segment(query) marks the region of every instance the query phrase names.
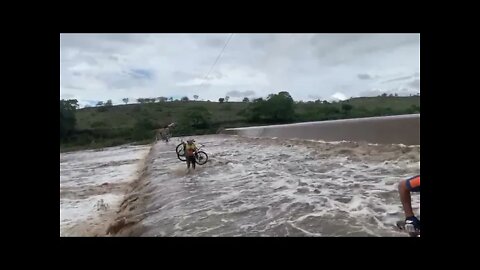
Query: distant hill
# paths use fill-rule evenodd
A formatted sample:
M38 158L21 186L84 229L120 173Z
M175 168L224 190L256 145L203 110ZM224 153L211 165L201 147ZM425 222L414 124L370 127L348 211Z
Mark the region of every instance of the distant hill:
M195 118L199 121L196 125L180 128L173 135L184 135L214 133L220 128L274 124L268 123L252 122L245 112L251 108L252 102L229 102L187 101L172 101L140 104L133 104L84 108L76 110L75 114L76 118L75 134L68 141L61 143L61 149L65 150L102 147L138 141L150 142L154 135L154 130L173 122L185 122L185 119ZM329 103L320 101L312 102L294 102L294 116L290 122L300 122L391 115L420 113L420 96L414 96L410 97L368 97L354 98L340 102Z

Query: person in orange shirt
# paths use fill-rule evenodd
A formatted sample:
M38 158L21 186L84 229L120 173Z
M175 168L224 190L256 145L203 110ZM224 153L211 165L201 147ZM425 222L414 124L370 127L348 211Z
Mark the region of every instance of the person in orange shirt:
M192 164L193 169L195 169L196 161L195 157L196 157L198 149L194 143L195 142L192 138L190 141L189 139L185 145L184 144L184 149L187 165L187 169L191 168L190 167L190 164Z
M415 216L412 209L411 202L411 192L420 192L420 174L409 179L403 180L399 183L398 188L405 215L405 230L410 233L420 233L420 221Z

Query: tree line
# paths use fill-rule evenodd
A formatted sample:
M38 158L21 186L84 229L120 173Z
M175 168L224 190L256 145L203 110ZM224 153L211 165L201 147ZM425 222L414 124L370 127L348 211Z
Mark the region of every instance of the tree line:
M242 119L238 121L249 125L266 124L280 124L310 121L333 120L338 119L419 113L421 108L416 105L400 109L392 109L388 102L381 101L376 105L367 108L361 105L355 106L348 101L335 101L331 102L319 100L306 102L300 101L294 101L289 92L281 91L275 94L271 94L264 98L256 98L251 100L246 97L242 101L249 104L238 112L236 119ZM79 108L77 100L60 100L60 136L61 144L86 145L95 142L108 142L106 146L111 146L134 141L148 141L154 138L155 130L161 127L151 110L144 109L140 106L133 108L135 123L132 127L124 128L106 128L104 124L98 123L91 124L92 129L86 130L75 130L76 123L75 112ZM222 124L212 120L212 115L207 106L199 105L185 107L180 111L180 115L176 115L177 127L173 132L172 136L183 136L215 133ZM140 103L165 102L172 99L164 98L153 99L137 99ZM111 100L97 104L101 112L112 105ZM231 111L230 104L221 105L224 111ZM228 97L218 99L220 103L228 102ZM187 96L180 101L189 101ZM233 116L233 112L224 112ZM123 101L128 104L128 98ZM160 106L154 110L161 110ZM231 127L236 127L234 123Z

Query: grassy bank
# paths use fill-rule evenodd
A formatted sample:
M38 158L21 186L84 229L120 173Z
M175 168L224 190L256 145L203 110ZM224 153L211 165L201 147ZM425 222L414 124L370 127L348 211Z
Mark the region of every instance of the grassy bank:
M145 144L153 142L154 136L154 130L165 126L170 123L175 122L179 124L172 134L174 136L183 136L213 134L222 128L229 128L264 125L271 124L329 120L392 115L420 113L420 96L410 97L371 97L355 98L341 102L332 103L322 102L295 102L290 117L286 120L280 121L259 117L252 117L253 107L261 103L243 102L227 102L221 103L215 102L193 101L184 102L180 101L121 105L105 107L94 107L75 110L76 123L75 128L60 145L61 152L88 149L92 149L115 146L129 143L138 142ZM269 107L276 107L263 102L264 111L268 111Z

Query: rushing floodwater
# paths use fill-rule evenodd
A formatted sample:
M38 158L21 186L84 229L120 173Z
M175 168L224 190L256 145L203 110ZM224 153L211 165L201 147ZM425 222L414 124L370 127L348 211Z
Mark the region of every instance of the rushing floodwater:
M203 166L197 166L197 170L187 174L185 163L178 160L175 154L176 138L169 143L157 142L146 157L145 168L141 178L127 192L116 218L123 222L117 235L142 236L407 236L392 229L392 224L403 217L397 189L398 181L419 173L420 167L420 146L362 144L350 142L329 143L313 141L269 138L247 138L225 135L196 136L197 143L205 144L203 149L209 154L209 161ZM416 213L420 216L420 195L413 195L412 204Z

